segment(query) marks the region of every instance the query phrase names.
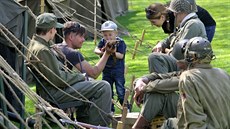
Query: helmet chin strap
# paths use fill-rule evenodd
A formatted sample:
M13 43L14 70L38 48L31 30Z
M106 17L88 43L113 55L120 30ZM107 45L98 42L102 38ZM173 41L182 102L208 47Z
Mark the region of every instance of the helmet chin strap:
M187 61L188 64L187 69L188 70L194 67L194 65L198 63L199 61L200 60L196 60L189 62Z
M176 32L176 30L177 24L176 26L177 22L177 19L178 13L174 13L175 18L174 19L174 27L173 32Z

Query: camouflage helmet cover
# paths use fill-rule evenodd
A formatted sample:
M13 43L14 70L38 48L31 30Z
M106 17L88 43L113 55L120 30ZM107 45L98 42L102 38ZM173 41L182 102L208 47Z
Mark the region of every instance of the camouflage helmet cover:
M213 54L212 48L210 43L207 39L200 37L195 37L191 39L187 42L187 43L185 47L185 49L184 56L186 61L191 62L198 60L203 60L203 62L210 63L214 55Z
M168 9L172 11L173 12L177 13L182 12L191 13L193 12L197 12L197 8L195 0L171 0L170 5Z

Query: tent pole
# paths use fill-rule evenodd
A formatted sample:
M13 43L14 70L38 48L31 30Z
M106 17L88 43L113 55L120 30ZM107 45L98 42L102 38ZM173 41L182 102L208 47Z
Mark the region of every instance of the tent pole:
M26 9L24 12L24 28L23 26L24 31L23 36L23 40L22 40L24 45L27 45L27 36L28 32L27 34L28 28L28 14ZM24 57L22 60L22 74L21 72L22 76L22 78L25 82L26 80L26 69L24 61ZM25 105L25 97L23 93L20 97L20 99L23 105ZM20 115L23 120L25 117L25 112L23 108L21 108L21 110ZM23 123L20 123L20 129L24 129L25 128ZM23 51L21 52L25 54L25 50L23 47L21 51Z
M97 30L96 23L97 21L96 16L97 16L96 13L97 15L96 11L97 7L96 9L97 5L97 0L94 0L94 42L96 46L97 42Z
M43 0L41 0L40 11L41 14L44 13L44 12L45 8L44 10L45 6L45 1Z

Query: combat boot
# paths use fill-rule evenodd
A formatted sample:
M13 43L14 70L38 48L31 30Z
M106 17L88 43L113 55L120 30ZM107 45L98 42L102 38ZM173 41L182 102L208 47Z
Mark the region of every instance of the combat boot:
M150 129L150 123L141 115L139 115L136 121L132 127L132 129Z

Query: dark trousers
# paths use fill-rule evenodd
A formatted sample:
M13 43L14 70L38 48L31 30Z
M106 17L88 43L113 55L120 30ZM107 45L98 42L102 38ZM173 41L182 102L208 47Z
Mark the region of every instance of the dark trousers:
M121 105L122 105L124 100L125 90L124 83L125 85L124 69L123 70L111 69L105 69L104 68L103 75L102 79L107 81L110 84L112 92L112 99L114 95L113 88L113 84L115 83L116 92L118 96L118 99ZM115 109L113 104L112 103L111 111L114 112L115 112Z
M17 66L18 62L16 62L16 58L17 54L14 48L9 47L0 43L0 54L15 71L17 70L15 70L16 68L16 64ZM3 83L5 92L5 96L6 98L15 109L20 112L22 109L22 108L19 103L14 97L12 94L12 93L8 87L5 83ZM15 85L10 83L11 88L12 88L18 97L20 98L24 95L14 86Z
M216 26L206 26L205 28L207 35L208 40L211 42L214 36L215 32L215 30Z
M154 72L159 73L167 73L175 71L179 71L179 68L176 63L177 60L173 57L167 54L156 52L154 52L150 54L148 58L149 70L150 73Z

